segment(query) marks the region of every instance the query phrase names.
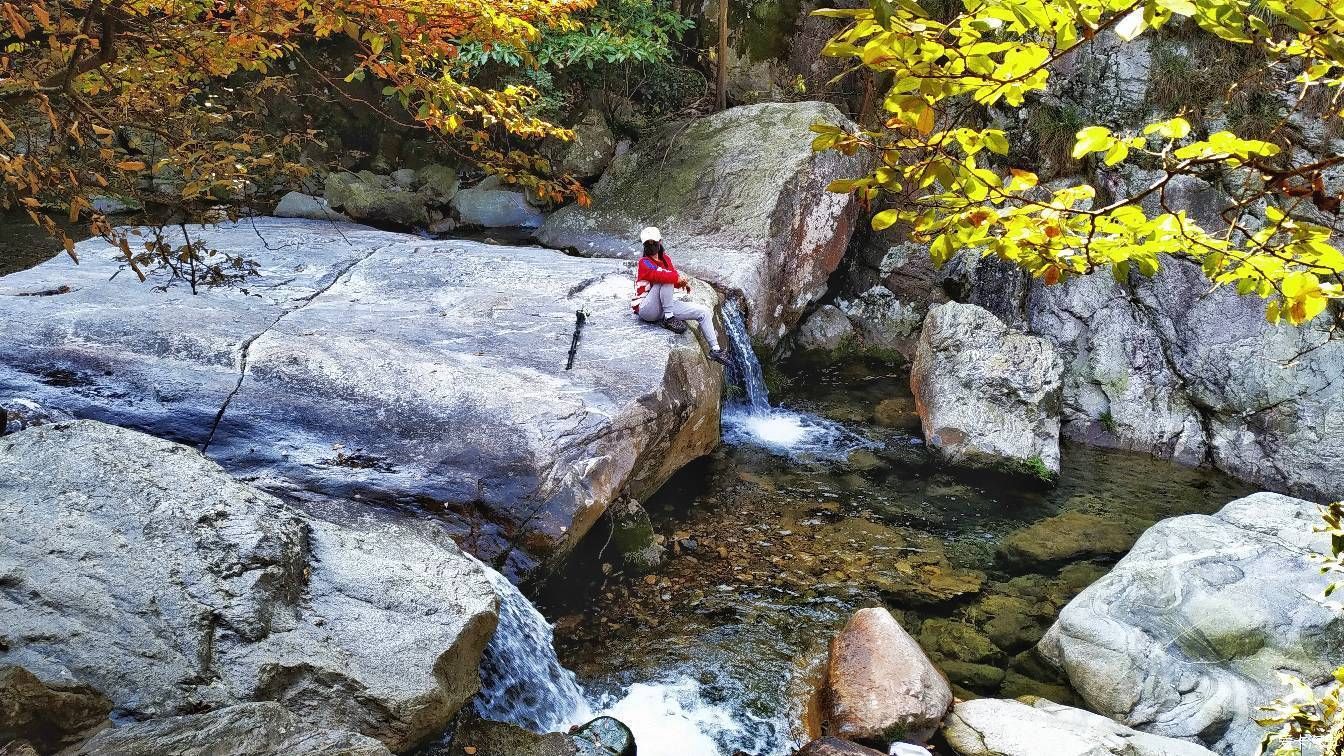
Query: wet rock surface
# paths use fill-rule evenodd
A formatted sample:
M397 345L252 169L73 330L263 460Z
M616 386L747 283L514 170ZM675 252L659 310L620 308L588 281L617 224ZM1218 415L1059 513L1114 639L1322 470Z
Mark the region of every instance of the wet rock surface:
M1251 713L1286 691L1277 674L1288 671L1315 685L1325 682L1344 661L1344 618L1320 598L1328 580L1310 558L1326 550L1325 535L1311 533L1320 516L1315 504L1275 494L1261 493L1231 502L1214 516L1193 515L1165 520L1148 529L1116 568L1069 603L1041 643L1040 652L1063 670L1092 709L1144 732L1195 741L1227 755L1254 752L1262 734Z
M813 153L809 127L818 122L854 127L833 105L812 102L762 104L731 109L702 119L670 125L617 159L592 191L592 207L567 206L549 216L537 235L542 244L584 255L633 259L639 255L639 231L647 225L663 229L665 245L681 270L745 298L751 335L771 347L792 328L809 305L824 293L827 279L841 261L858 216L858 206L851 196L827 192L830 180L859 175L863 162L831 152Z
M116 252L99 241L82 244L80 267L55 262L0 279L1 343L8 359L0 367L0 396L25 397L53 409L141 430L201 447L231 470L281 489L301 489L401 506L442 520L476 553L492 557L507 553L511 572L524 572L573 546L619 493L646 496L682 465L716 446L722 370L705 358L698 341L637 322L629 310L630 273L620 261L576 259L553 251L458 241L430 242L350 224L315 221L257 219L193 232L204 244L257 258L263 272L235 289L206 289L194 297L185 286L157 277L143 287L117 269ZM566 369L579 309L587 313L573 367ZM66 283L71 292L49 297L11 296L52 286ZM695 296L713 305L714 293L700 286Z
M1029 703L1015 700L981 699L959 703L949 716L942 732L951 747L961 756L1038 756L1044 754L1055 756L1215 756L1207 749L1189 742L1139 732L1101 716L1079 709L1059 705L1038 697Z
M118 718L158 718L257 700L277 700L307 727L358 731L399 750L413 746L441 729L478 687L477 664L495 624L496 596L480 563L463 555L444 532L372 520L367 513L326 511L320 519L237 482L193 449L101 423L81 421L37 427L0 439L0 590L0 612L5 618L0 664L20 665L46 681L78 680L110 699Z
M1061 363L1049 341L1011 331L990 312L976 306L951 303L934 308L925 320L911 372L911 388L917 402L926 441L955 465L1052 478L1059 474L1059 408Z
M208 713L165 718L108 729L68 752L65 756L391 756L391 751L376 739L352 732L311 727L274 702L259 702L234 705Z
M827 677L828 726L833 733L848 740L883 747L894 741L924 742L934 733L952 704L952 694L945 677L931 663L917 642L906 633L885 608L867 608L857 612L832 642Z

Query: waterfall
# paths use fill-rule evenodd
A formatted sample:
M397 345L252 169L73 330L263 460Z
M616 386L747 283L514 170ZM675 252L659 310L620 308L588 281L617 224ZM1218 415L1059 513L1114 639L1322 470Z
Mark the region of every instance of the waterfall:
M748 405L755 411L768 411L770 407L768 392L764 379L761 365L754 352L741 310L735 301L730 299L721 308L725 330L734 358L734 376L738 385L743 389Z
M856 449L875 446L873 442L858 435L835 422L809 414L771 406L760 363L754 352L741 310L735 301L729 300L721 308L724 327L733 354L735 366L731 375L735 384L742 389L745 401L732 403L725 407L722 416L724 442L730 445L746 445L759 447L783 456L843 462Z
M593 717L593 712L574 674L560 663L553 646L554 630L544 617L508 579L488 566L482 565L490 577L498 597L499 624L481 660L482 689L477 699L477 709L483 718L511 723L536 732L564 731Z
M510 723L537 732L567 731L573 725L585 723L601 713L619 718L633 733L641 756L720 756L725 753L747 752L764 756L786 756L799 746L789 736L791 721L764 720L743 710L741 701L706 700L699 680L677 672L655 681L637 682L609 695L589 698L573 673L561 664L553 647L553 628L522 593L502 575L482 563L498 596L499 622L480 664L481 690L476 699L476 710L483 718Z

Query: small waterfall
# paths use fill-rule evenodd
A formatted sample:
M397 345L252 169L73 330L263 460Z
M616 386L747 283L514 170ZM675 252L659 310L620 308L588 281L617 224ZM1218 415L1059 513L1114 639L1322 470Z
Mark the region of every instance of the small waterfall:
M579 684L575 675L560 663L553 647L553 629L523 594L502 575L482 563L494 586L499 600L499 624L481 660L481 689L476 699L476 710L483 718L510 723L537 732L564 732L601 714L617 717L633 731L641 756L721 756L726 753L748 752L762 756L785 756L800 746L789 737L789 721L764 720L742 710L739 701L706 701L698 681L682 675L649 682L638 682L607 695L590 698Z
M743 390L748 404L753 410L768 411L770 407L768 392L764 379L762 368L753 350L743 315L737 303L730 299L721 308L725 330L734 356L734 373L737 383Z
M733 380L742 390L746 401L725 406L723 414L724 441L731 445L753 445L788 457L806 457L835 461L845 460L853 450L876 445L834 422L808 414L771 406L760 363L753 350L741 310L735 301L729 299L722 308L724 327L733 353L735 368L732 372Z
M555 653L553 628L524 595L504 576L485 565L498 596L499 604L499 620L497 629L482 658L481 665L482 687L477 699L477 711L485 718L514 724L536 732L566 731L571 725L585 723L594 715L574 674L560 663Z

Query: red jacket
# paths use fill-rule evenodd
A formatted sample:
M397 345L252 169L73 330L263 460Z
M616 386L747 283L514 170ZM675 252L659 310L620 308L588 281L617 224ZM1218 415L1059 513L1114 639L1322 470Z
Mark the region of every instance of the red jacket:
M635 293L631 300L632 308L636 314L653 285L666 284L675 284L680 280L680 276L668 255L664 252L661 263L651 257L642 256L637 266L637 275L635 285Z

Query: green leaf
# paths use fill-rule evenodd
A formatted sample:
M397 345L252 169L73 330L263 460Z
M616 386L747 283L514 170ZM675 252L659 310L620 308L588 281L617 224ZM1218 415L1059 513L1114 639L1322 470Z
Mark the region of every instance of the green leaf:
M875 214L871 222L872 228L876 231L882 231L888 229L899 220L899 210L895 209L888 209Z
M1072 158L1078 159L1092 152L1100 151L1108 148L1112 141L1110 128L1098 126L1091 126L1078 131L1076 135L1077 142L1072 152Z

